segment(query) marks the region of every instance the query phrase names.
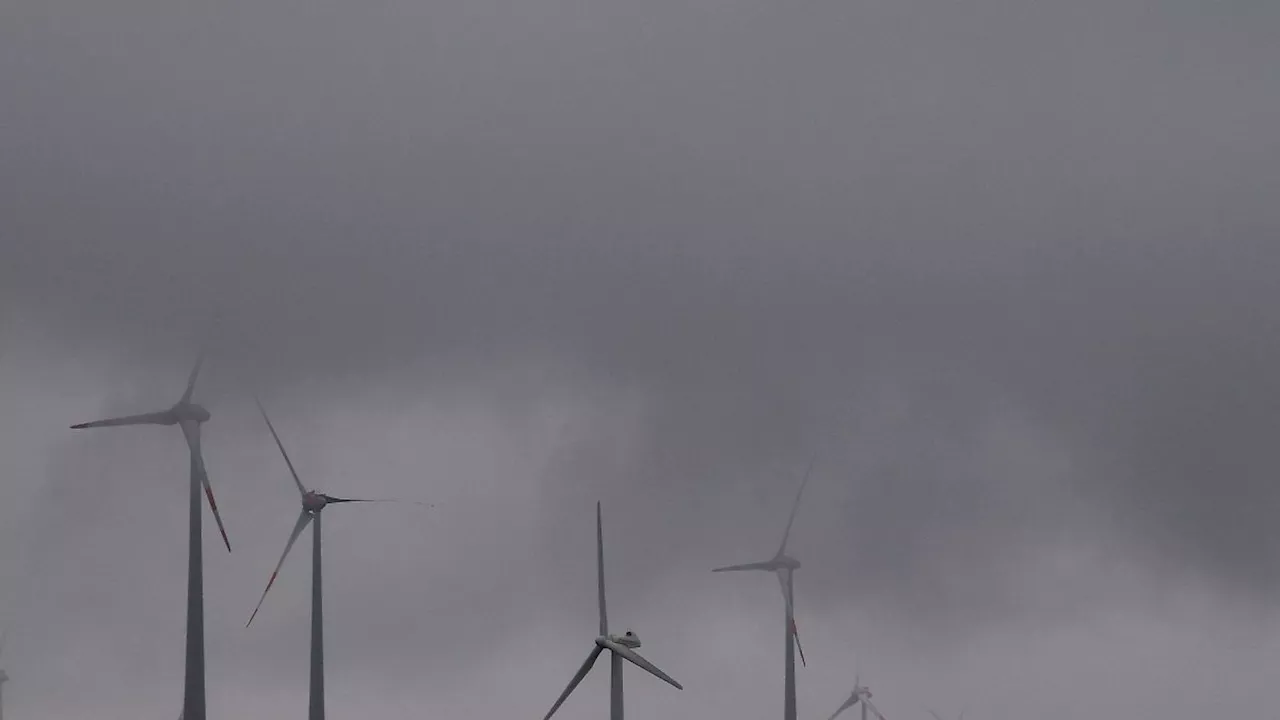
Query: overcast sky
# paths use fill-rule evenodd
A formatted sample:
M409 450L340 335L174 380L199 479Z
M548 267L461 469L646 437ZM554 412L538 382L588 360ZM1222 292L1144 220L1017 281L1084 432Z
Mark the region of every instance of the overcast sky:
M590 649L595 628L593 503L603 500L611 621L641 634L644 654L687 686L681 693L629 668L629 717L775 719L781 712L782 601L772 577L711 575L710 567L770 557L806 461L818 459L793 535L798 623L810 664L798 677L801 718L827 718L861 676L890 720L967 713L969 720L1068 720L1096 715L1152 720L1271 714L1280 649L1280 474L1280 130L1280 6L1256 0L1084 0L1034 3L997 0L425 0L217 2L11 0L0 4L0 605L10 718L173 718L181 707L187 451L173 427L69 431L70 423L167 407L177 400L199 343L212 349L195 397L212 411L204 452L235 552L205 524L209 704L211 718L299 717L306 702L310 538L302 540L251 630L243 627L297 515L297 495L249 396L260 392L306 484L336 495L408 496L437 506L340 506L325 512L328 706L333 717L540 718ZM601 717L609 683L602 665L560 711L565 720Z

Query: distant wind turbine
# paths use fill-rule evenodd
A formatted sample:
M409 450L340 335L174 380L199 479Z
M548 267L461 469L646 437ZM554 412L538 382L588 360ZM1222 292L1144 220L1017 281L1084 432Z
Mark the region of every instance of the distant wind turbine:
M190 402L203 361L203 352L197 359L188 379L186 389L180 400L167 410L72 425L71 429L139 425L178 425L182 430L190 452L189 549L185 671L183 713L186 720L205 720L204 624L203 613L202 515L200 493L202 487L227 550L231 548L208 478L201 450L201 426L210 419L210 414L203 406Z
M942 720L942 718L934 711L928 708L927 712L936 720ZM958 720L963 720L966 710L962 710L958 717Z
M274 570L266 587L246 626L253 622L291 549L308 524L314 522L313 534L311 633L309 708L309 720L325 720L324 681L323 618L322 607L321 513L327 505L344 503L397 502L411 502L418 505L429 505L424 503L412 501L341 498L305 489L283 445L262 404L258 402L258 407L288 467L301 498L301 511L277 565Z
M796 720L795 649L799 649L802 664L806 664L794 617L793 572L801 566L800 562L787 554L787 543L801 498L813 468L813 460L811 460L796 495L781 543L774 557L767 561L715 568L712 572L757 571L766 571L774 573L779 581L784 600L786 620L786 633L784 661L785 682L784 699L784 720Z
M595 640L595 647L543 720L549 720L585 677L604 650L611 651L610 720L623 720L623 658L678 689L683 689L683 686L636 652L641 645L640 638L630 629L622 635L613 635L608 632L604 571L601 507L597 502L597 561L598 583L599 635Z
M3 720L3 699L2 690L4 683L8 682L9 678L7 674L4 670L0 669L0 720ZM0 633L0 654L2 656L4 644L6 637L6 633Z
M846 710L861 702L861 720L868 720L868 712L872 714L879 720L886 720L883 715L870 700L872 696L869 688L860 684L859 679L855 676L855 687L850 697L828 720L834 720Z

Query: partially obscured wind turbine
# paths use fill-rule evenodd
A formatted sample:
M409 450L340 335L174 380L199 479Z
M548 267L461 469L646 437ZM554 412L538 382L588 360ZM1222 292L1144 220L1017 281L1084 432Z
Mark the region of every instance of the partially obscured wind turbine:
M786 623L784 712L784 720L796 720L795 648L799 648L802 665L806 663L794 618L793 572L801 566L799 561L787 555L787 543L802 495L814 466L811 460L795 498L791 512L781 543L775 556L767 561L716 568L712 572L749 571L766 571L774 573L778 577L784 600Z
M7 674L0 668L0 720L3 720L3 684L10 680ZM4 643L6 637L5 633L0 633L0 655L2 655Z
M610 720L624 720L622 660L625 659L678 689L683 689L683 686L637 653L636 649L641 646L640 638L630 629L622 635L613 635L608 632L605 586L601 510L600 503L597 503L597 551L599 630L600 634L595 640L595 647L543 720L549 720L588 673L602 652L607 649L611 652Z
M186 389L180 400L167 410L72 425L72 429L136 425L178 425L182 430L190 452L189 551L185 673L183 711L186 720L205 720L204 626L203 619L202 515L200 493L202 487L226 547L230 552L230 544L211 489L201 451L201 425L210 419L210 413L200 405L190 402L203 360L201 353L190 373Z
M942 720L942 718L933 710L930 709L926 711L933 717L937 720ZM962 710L958 717L958 720L963 720L966 710Z
M855 687L850 697L828 720L834 720L846 710L861 702L861 720L868 720L868 713L873 715L880 720L886 720L883 715L870 700L872 696L869 688L860 684L859 679L855 676Z
M262 405L258 401L258 407L289 469L301 498L301 511L282 554L258 603L246 626L252 623L275 580L289 552L308 523L314 522L313 534L310 681L309 720L323 720L325 716L324 698L322 589L321 534L321 511L330 504L358 502L402 502L395 500L379 500L344 498L331 496L304 488L294 467ZM422 505L426 503L402 501Z

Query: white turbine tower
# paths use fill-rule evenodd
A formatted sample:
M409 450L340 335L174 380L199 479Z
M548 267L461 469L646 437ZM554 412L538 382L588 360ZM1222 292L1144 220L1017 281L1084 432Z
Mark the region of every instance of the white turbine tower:
M884 716L869 699L873 696L868 687L860 684L859 679L855 676L855 688L847 701L830 716L829 720L834 720L846 710L856 705L861 704L861 720L869 720L869 713L879 720L885 720Z
M786 640L784 656L784 720L796 720L796 703L795 650L799 649L802 664L806 664L794 617L793 572L801 566L799 561L787 554L787 543L802 495L813 468L813 460L811 460L798 490L781 543L774 557L767 561L716 568L712 572L753 571L765 571L774 573L779 581L784 600L786 625Z
M621 635L610 634L608 630L605 589L601 507L597 502L597 551L599 630L600 634L595 640L595 647L543 720L549 720L589 672L598 658L607 648L611 653L610 720L624 720L622 660L626 660L673 686L681 690L683 686L637 653L636 649L642 645L638 636L630 630Z

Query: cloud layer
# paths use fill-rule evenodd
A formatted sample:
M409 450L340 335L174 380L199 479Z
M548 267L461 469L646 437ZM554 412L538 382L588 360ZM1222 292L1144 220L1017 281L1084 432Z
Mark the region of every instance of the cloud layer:
M226 3L196 10L134 0L109 6L62 0L0 8L0 75L9 98L0 114L0 387L8 490L2 558L14 631L11 700L28 715L163 714L178 704L183 446L162 428L70 434L68 423L172 404L198 344L213 348L200 396L213 409L208 458L237 553L209 553L210 681L220 716L269 716L298 707L305 682L306 565L295 557L253 634L239 631L296 513L284 470L247 398L252 387L265 397L306 480L331 493L412 495L441 501L429 516L387 509L335 514L326 523L333 711L399 713L429 705L461 716L541 712L588 648L591 610L590 505L603 498L618 617L634 617L654 658L691 688L670 698L638 677L628 698L639 716L770 715L777 661L777 595L768 578L709 577L709 566L765 558L775 547L800 470L816 454L819 468L796 532L801 622L823 674L803 702L840 701L855 656L887 710L968 690L988 717L1075 717L1072 684L1125 676L1098 699L1131 717L1193 717L1194 704L1162 704L1196 668L1152 666L1141 648L1209 654L1242 713L1260 713L1263 682L1251 668L1277 651L1253 636L1276 597L1271 435L1280 401L1274 279L1280 263L1274 42L1275 11L1261 5L1117 1L1034 7L1002 2L721 3L525 2ZM590 691L563 711L582 718L604 698L599 677ZM1016 670L1021 689L997 689Z

